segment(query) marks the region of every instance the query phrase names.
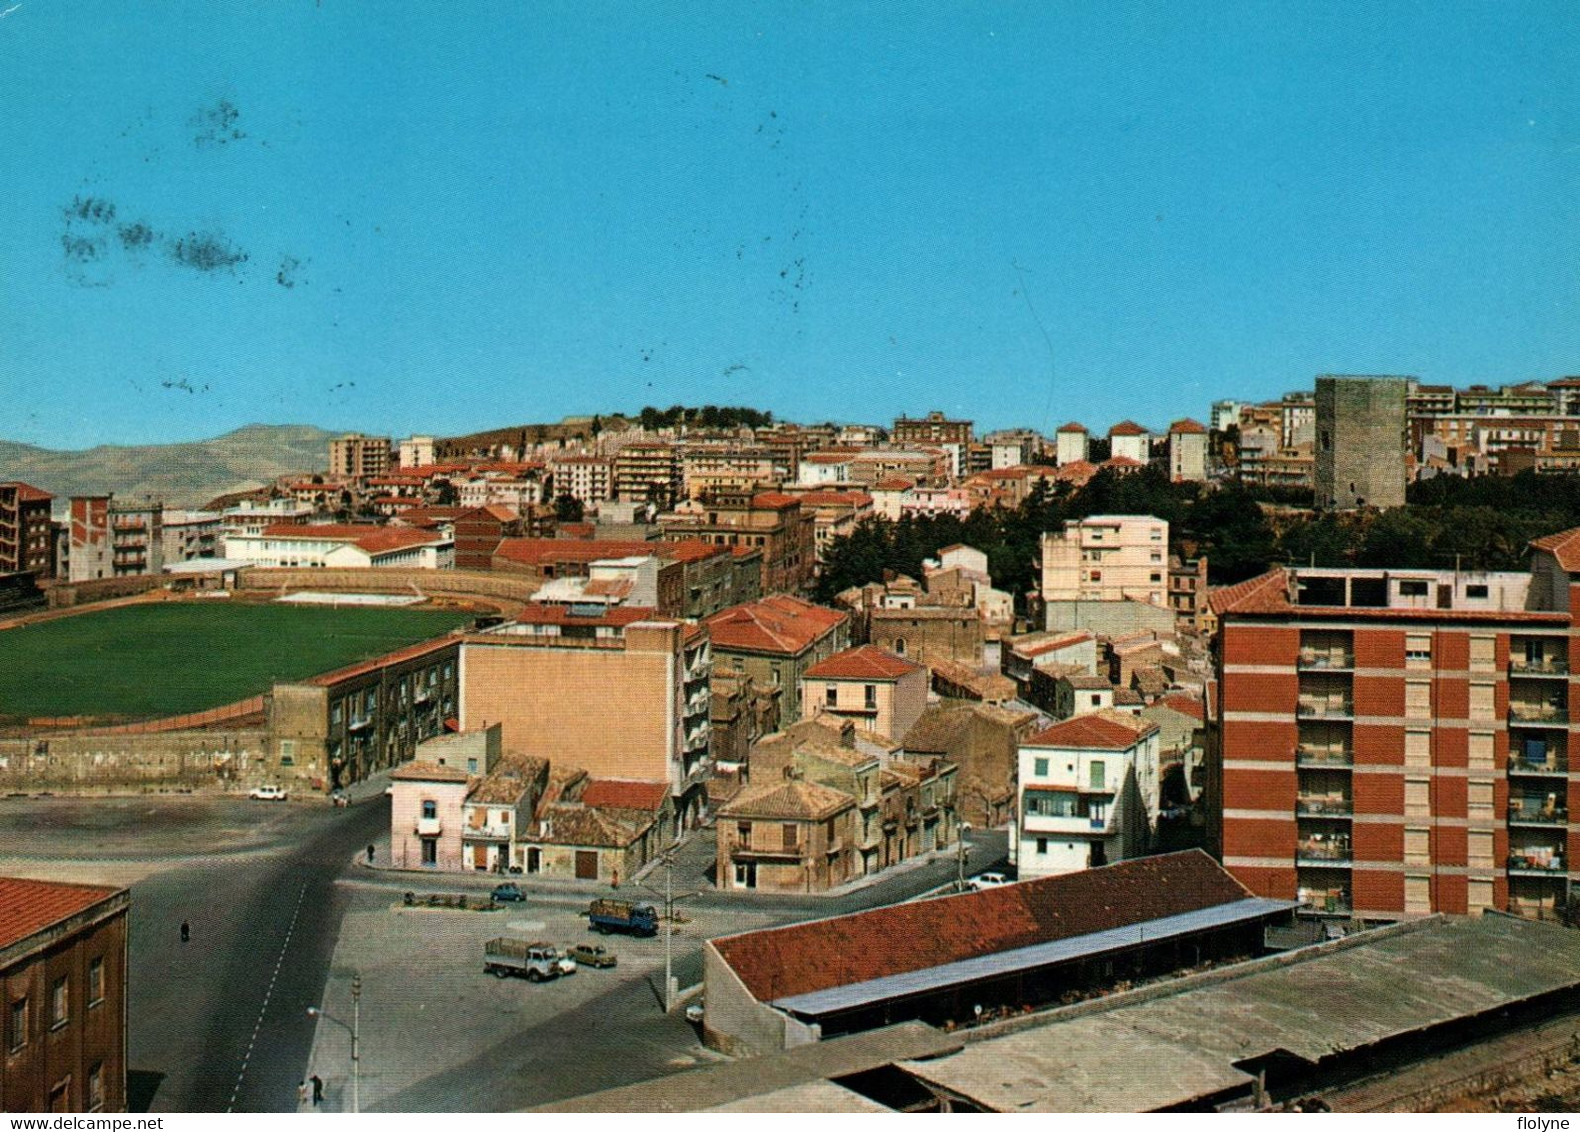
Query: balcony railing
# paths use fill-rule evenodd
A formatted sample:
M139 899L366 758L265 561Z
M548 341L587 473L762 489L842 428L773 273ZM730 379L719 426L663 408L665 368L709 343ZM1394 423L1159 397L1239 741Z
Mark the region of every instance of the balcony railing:
M1349 750L1337 750L1301 746L1296 748L1295 754L1297 766L1332 767L1348 767L1353 765L1353 752Z
M467 826L463 828L463 839L482 840L497 840L510 841L512 834L510 825L486 824L481 826Z
M1057 815L1027 814L1020 819L1023 831L1030 833L1043 833L1077 835L1085 835L1106 833L1108 826L1106 818L1098 818L1085 815Z
M1506 866L1509 871L1530 874L1546 875L1554 873L1563 873L1565 866L1565 861L1561 855L1554 853L1530 854L1516 854L1507 857Z
M1522 755L1512 754L1508 760L1507 769L1510 774L1563 776L1567 775L1567 761L1553 753L1541 760L1532 760Z
M1511 702L1509 706L1509 724L1541 724L1567 721L1567 706L1562 704L1540 703L1525 703Z
M1353 703L1349 701L1299 701L1296 707L1296 715L1300 718L1308 718L1349 719L1353 717Z
M1566 806L1546 801L1539 802L1531 801L1511 801L1508 807L1508 821L1525 824L1548 825L1562 825L1567 823L1568 811Z
M1346 838L1320 841L1303 841L1297 844L1297 862L1308 864L1333 865L1347 867L1351 862L1351 844Z
M1313 911L1326 914L1349 914L1351 910L1351 898L1349 893L1342 890L1328 890L1301 888L1297 891L1297 898L1302 902L1310 905Z
M441 818L418 818L416 822L415 831L418 836L439 836L442 832Z
M1535 660L1510 656L1509 672L1510 676L1522 676L1545 677L1566 675L1569 671L1569 665L1565 658L1554 656L1543 657Z
M1331 817L1350 817L1353 812L1352 799L1317 796L1299 796L1297 800L1297 813L1304 816Z
M1354 662L1352 653L1321 652L1303 649L1297 657L1297 668L1302 670L1347 671L1353 669Z

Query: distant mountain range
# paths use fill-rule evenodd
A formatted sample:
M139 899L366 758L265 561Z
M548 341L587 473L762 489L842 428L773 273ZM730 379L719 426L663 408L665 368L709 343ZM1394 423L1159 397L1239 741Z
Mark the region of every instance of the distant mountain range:
M248 425L213 439L187 443L141 446L101 446L81 451L55 451L0 439L0 482L20 480L60 497L111 492L122 498L153 496L175 507L198 507L220 495L260 487L282 475L327 469L329 439L341 434L301 425Z

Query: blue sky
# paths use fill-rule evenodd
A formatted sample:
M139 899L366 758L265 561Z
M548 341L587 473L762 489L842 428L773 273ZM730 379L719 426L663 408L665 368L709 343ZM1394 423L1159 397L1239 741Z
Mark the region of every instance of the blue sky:
M1580 27L1570 3L680 3L666 4L61 0L0 0L0 153L6 173L0 256L0 437L61 448L202 438L254 421L438 435L653 403L750 403L790 419L878 421L940 407L988 427L1204 417L1214 397L1268 398L1324 372L1417 374L1432 382L1544 380L1580 371Z

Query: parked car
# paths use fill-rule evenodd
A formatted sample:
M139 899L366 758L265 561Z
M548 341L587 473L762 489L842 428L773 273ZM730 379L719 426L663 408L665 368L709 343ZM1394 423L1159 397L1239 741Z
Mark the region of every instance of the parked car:
M1008 877L1001 873L995 872L985 872L970 878L967 882L967 887L972 891L981 891L985 889L997 887L1012 883Z
M492 899L496 902L504 903L509 902L525 902L526 896L516 883L507 882L497 885L491 892Z
M699 1026L703 1024L705 1016L705 1005L703 1000L699 1000L686 1006L684 1013L687 1022Z
M253 800L272 801L285 801L289 798L286 789L277 785L267 784L254 787L249 792L249 798Z
M573 945L569 950L569 956L581 965L597 968L614 968L617 964L617 954L602 945L584 943Z
M557 969L561 975L568 975L576 973L579 965L566 949L557 949L555 953Z

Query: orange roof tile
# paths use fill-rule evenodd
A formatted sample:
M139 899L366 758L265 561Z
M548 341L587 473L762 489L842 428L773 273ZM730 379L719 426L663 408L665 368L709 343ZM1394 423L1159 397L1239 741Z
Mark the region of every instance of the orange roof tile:
M1204 425L1190 418L1185 418L1174 422L1170 425L1168 430L1170 434L1180 433L1199 434L1205 434L1209 431Z
M1142 462L1131 457L1121 455L1113 456L1102 462L1101 467L1130 468L1137 468L1145 466Z
M1200 850L1187 850L950 897L894 905L873 910L715 939L712 945L760 1002L922 970L964 960L1127 926L1246 899L1253 894Z
M789 780L749 788L738 795L719 812L720 817L735 818L823 820L855 805L854 796L834 788L803 780Z
M871 645L862 645L833 655L805 670L804 677L817 679L894 680L913 672L921 671L921 667L881 648Z
M1580 526L1534 540L1529 544L1532 548L1548 552L1554 555L1561 569L1572 573L1580 572Z
M1071 421L1060 427L1056 432L1060 433L1077 432L1084 433L1088 432L1087 428L1079 422Z
M800 500L795 496L779 492L760 492L752 497L751 504L753 508L781 510L785 509L792 505L799 506Z
M1149 435L1148 430L1133 421L1127 419L1111 427L1108 433L1109 436L1134 436Z
M1262 613L1285 612L1292 608L1288 595L1289 583L1287 572L1283 567L1276 567L1267 573L1230 586L1209 589L1208 602L1213 612L1221 616L1231 613Z
M86 910L124 890L112 887L71 884L49 881L0 877L0 948L6 948Z
M592 782L585 788L581 796L581 801L585 806L648 811L657 811L662 809L670 793L666 783L625 780L599 779Z
M35 502L48 501L54 498L51 494L21 481L13 481L0 485L16 488L18 502Z
M382 554L420 546L441 544L448 541L441 536L424 530L407 528L409 529L382 529L365 535L355 541L355 545L360 549L370 554Z
M1164 706L1179 713L1191 716L1199 721L1205 721L1205 706L1202 701L1190 696L1176 693L1164 696L1160 702Z
M848 615L787 595L780 594L729 608L714 615L706 620L714 648L721 649L799 655L848 619Z
M1024 746L1111 750L1124 750L1133 746L1148 734L1158 730L1157 725L1146 721L1136 720L1139 727L1129 725L1118 718L1122 713L1097 712L1065 720L1037 734L1025 742Z
M505 538L494 553L504 559L530 565L540 565L544 563L571 562L585 563L600 559L639 556L661 556L668 546L675 545L642 540L611 540L564 538Z

